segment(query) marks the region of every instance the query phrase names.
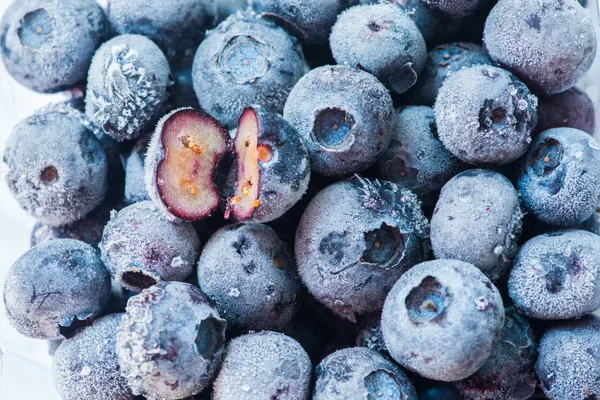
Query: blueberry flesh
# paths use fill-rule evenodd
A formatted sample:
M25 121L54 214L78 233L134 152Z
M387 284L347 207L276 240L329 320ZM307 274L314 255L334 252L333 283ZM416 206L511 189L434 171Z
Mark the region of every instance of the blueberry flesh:
M304 140L310 153L312 170L325 176L339 176L363 170L375 163L378 155L387 148L390 142L393 129L394 115L392 100L386 88L374 77L369 73L344 66L325 66L314 69L303 77L296 85L287 99L284 110L284 117L298 132Z
M571 128L554 128L543 132L536 137L522 163L517 182L517 188L520 193L527 212L546 224L563 227L573 226L586 220L594 213L600 198L600 144L585 132Z
M489 0L420 0L425 6L438 13L447 17L453 18L464 17L473 14L480 7Z
M314 197L304 212L298 226L295 241L295 251L300 277L312 295L336 314L354 322L357 315L381 310L387 292L407 269L427 258L429 254L429 225L420 208L420 202L414 194L389 182L371 181L357 177L349 181L340 182L327 187Z
M574 86L589 69L595 57L597 44L595 31L590 14L575 0L551 0L542 2L514 0L500 0L490 13L485 24L483 40L486 52L494 63L513 72L535 93L549 95L560 93Z
M110 276L96 249L89 245L73 239L56 239L41 244L29 250L14 263L7 275L4 288L4 303L9 322L20 333L28 337L42 339L57 339L71 337L77 329L90 324L92 320L102 312L109 299L111 287Z
M94 0L20 0L12 2L5 12L0 23L0 54L10 75L21 84L37 92L52 93L72 88L84 81L94 52L106 38L108 31L108 25L102 9Z
M418 264L401 276L388 295L382 313L382 330L385 343L390 354L400 365L413 371L426 378L442 381L454 381L466 378L476 372L484 364L491 354L504 322L504 308L500 294L487 277L473 265L457 260L436 260Z
M543 96L539 97L538 110L538 123L535 131L540 132L551 128L568 127L578 129L593 135L595 130L595 109L594 104L586 93L574 87L564 92L551 96Z
M125 186L124 191L125 201L130 204L143 201L150 200L150 196L146 188L145 181L145 160L151 135L149 135L138 140L125 160L124 164L125 172Z
M221 318L208 299L199 289L189 284L180 282L161 282L143 291L139 294L129 299L125 315L118 329L116 349L122 374L126 379L134 394L157 399L174 400L197 394L208 385L220 365L225 342L226 321Z
M568 230L540 235L526 242L521 248L515 260L508 283L510 297L521 312L532 318L551 320L576 318L589 314L600 308L600 276L600 236L582 230Z
M226 348L222 366L213 385L212 400L269 400L273 399L304 400L309 397L312 371L312 365L308 356L300 344L290 337L279 333L268 331L264 331L257 333L252 333L237 337L229 342Z
M89 70L86 97L86 114L109 135L119 141L137 139L151 130L164 112L164 104L168 96L167 88L170 84L170 68L164 53L149 39L140 35L119 35L102 44L94 56Z
M359 347L353 347L336 351L325 358L316 368L316 380L312 400L359 400L394 399L417 400L417 396L414 386L398 366L384 357L375 350Z
M53 360L53 375L55 387L64 400L133 400L133 395L125 379L121 375L115 348L117 328L121 321L122 314L112 314L97 320L84 330L73 337L62 342L56 351Z
M419 0L395 0L395 2L401 5L414 20L416 25L421 33L428 47L432 47L442 43L453 41L463 24L463 19L459 18L447 18L432 10L427 7ZM370 0L370 3L376 3L376 0Z

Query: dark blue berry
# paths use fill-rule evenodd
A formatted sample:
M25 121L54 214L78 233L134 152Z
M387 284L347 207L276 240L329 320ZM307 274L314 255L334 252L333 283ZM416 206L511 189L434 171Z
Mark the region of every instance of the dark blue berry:
M536 131L541 132L548 129L563 127L569 127L581 130L593 135L595 130L595 109L594 104L586 93L574 87L564 92L550 96L543 96L539 97L538 110L538 123L536 126Z
M407 12L414 20L416 24L429 48L442 43L447 43L455 39L458 32L463 25L463 18L451 18L445 17L427 7L419 0L391 0L391 2L395 2L403 6ZM370 0L371 3L376 3L378 0Z

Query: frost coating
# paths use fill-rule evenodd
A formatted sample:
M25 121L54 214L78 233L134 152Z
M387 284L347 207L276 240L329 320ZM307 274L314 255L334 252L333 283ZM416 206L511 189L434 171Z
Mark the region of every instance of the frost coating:
M538 123L536 126L536 132L541 132L551 128L568 127L578 129L593 135L595 130L595 109L594 104L586 93L575 87L566 91L552 96L540 96L538 107Z
M129 203L134 203L151 199L146 188L145 181L145 160L149 142L151 138L151 135L147 135L149 136L140 138L127 157L124 164L125 170L125 200Z

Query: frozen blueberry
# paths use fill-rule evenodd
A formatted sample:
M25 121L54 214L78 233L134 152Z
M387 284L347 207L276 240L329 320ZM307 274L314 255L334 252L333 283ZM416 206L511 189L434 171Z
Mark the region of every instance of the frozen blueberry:
M414 386L398 366L381 355L377 351L361 347L354 347L336 351L325 358L316 368L316 380L312 400L352 400L375 399L394 399L417 400L417 396Z
M524 158L520 171L517 183L517 187L522 197L523 203L528 212L546 224L565 227L575 225L588 219L594 212L599 202L600 194L600 144L585 132L571 128L554 128L543 132L534 140L528 153Z
M394 183L364 180L358 176L351 180L337 183L326 188L314 197L306 209L298 225L295 243L295 251L299 272L303 282L314 297L340 316L355 322L356 315L380 310L388 291L405 271L429 256L429 225L420 208L420 202L414 194L408 190L398 188Z
M424 68L416 84L409 93L410 101L415 104L433 106L440 88L448 75L461 69L475 65L490 64L489 60L485 55L481 46L472 43L464 42L455 42L457 43L441 44L428 52L427 60Z
M90 326L73 337L62 342L58 348L53 358L53 375L55 387L64 400L133 400L133 395L125 379L121 376L115 347L116 341L117 328L121 321L122 314L112 314L97 320Z
M308 356L300 344L290 337L279 333L268 331L263 331L258 333L252 333L234 338L227 346L222 366L213 385L212 400L270 400L274 399L289 400L304 400L309 398L312 370L312 365Z
M586 93L574 87L562 93L551 96L543 96L539 97L538 110L538 123L536 127L536 132L541 132L548 129L562 127L569 127L581 130L593 135L595 130L595 111L594 104Z
M79 241L70 239L56 239L41 244L31 249L18 259L7 273L4 289L4 304L9 322L20 333L31 338L48 339L69 338L79 328L87 325L102 312L109 298L111 288L110 275L102 262L96 249L89 245Z
M402 5L409 15L414 19L415 23L422 35L429 48L442 43L453 41L464 22L461 18L447 18L432 10L427 7L419 0L391 0ZM378 0L370 0L371 3L376 3Z
M490 357L482 367L473 375L466 379L455 383L466 400L524 400L529 399L534 392L537 384L537 380L534 371L534 364L537 357L537 344L532 330L528 321L517 313L514 308L511 307L505 310L505 319L503 329Z
M496 172L488 170L468 170L454 177L443 187L431 219L431 243L436 259L457 259L473 264L483 271L491 280L496 281L507 270L518 250L517 241L521 233L523 212L522 213L518 194L508 179Z
M129 290L138 292L161 281L182 281L190 275L200 254L200 242L192 225L186 222L178 223L168 221L151 201L143 201L128 206L117 212L113 212L110 220L105 227L100 247L103 259L115 280Z
M204 248L198 264L198 282L201 289L214 303L221 316L227 320L231 328L258 330L281 330L291 319L298 307L296 299L300 286L292 253L271 228L260 224L236 224L227 226L215 232Z
M582 230L570 230L540 235L526 242L521 248L515 260L508 283L509 295L521 312L532 318L551 320L576 318L591 313L600 307L600 236Z
M456 157L468 163L476 165L497 165L510 163L525 154L531 141L531 132L537 123L537 98L529 92L528 88L512 74L502 69L486 65L480 65L461 69L448 76L439 90L435 105L437 127L440 140Z
M284 117L298 132L303 137L311 157L311 167L314 171L327 176L339 176L364 170L375 162L379 154L387 148L391 140L394 121L394 112L391 97L383 85L369 73L344 66L324 66L312 70L299 81L290 94L285 105Z
M422 263L414 267L401 276L390 292L385 302L382 315L382 330L385 343L390 355L401 365L427 378L442 381L453 381L463 379L475 373L491 355L504 322L504 308L500 294L487 277L473 265L457 260L436 260Z
M151 199L150 198L145 183L145 160L149 142L151 138L151 135L140 138L124 161L125 173L125 184L124 191L125 201L130 204Z
M143 395L148 398L170 400L179 399L199 393L208 385L220 365L225 341L226 320L221 319L207 297L198 289L190 284L179 282L162 282L129 299L125 315L118 329L116 349L122 373L135 395Z
M168 105L170 109L174 109L186 107L190 107L196 109L200 109L199 103L193 86L192 73L192 69L191 68L181 69L172 72L174 83L170 88L170 95L168 101Z
M107 134L120 141L139 138L152 128L164 111L164 104L168 96L167 87L171 84L169 63L161 50L149 39L140 35L120 35L106 42L100 47L94 56L89 71L86 98L86 114L104 130Z
M379 178L393 182L401 187L409 189L425 200L436 192L451 178L465 168L464 164L450 153L437 138L437 130L434 111L432 108L424 106L411 106L396 110L396 121L391 144L380 156L377 165Z
M229 17L208 34L199 47L193 63L192 76L194 86L200 105L204 110L229 127L234 126L245 107L256 103L281 114L286 99L293 86L305 72L305 62L299 43L273 22L249 13L240 13Z
M490 13L485 24L483 40L486 52L494 63L509 70L519 77L533 92L546 95L560 93L574 86L591 66L595 57L597 44L595 31L590 14L575 0L548 0L540 1L500 0Z
M6 10L0 24L0 52L8 73L21 84L37 92L57 92L74 87L84 81L94 52L107 36L107 22L101 7L94 0L14 0Z
M93 133L75 114L82 114L75 110L73 114L41 110L17 124L8 138L4 152L4 161L6 169L6 181L11 192L23 209L36 218L46 224L56 226L70 223L82 218L103 201L107 188L108 165L106 155L100 143Z
M352 7L342 13L333 27L330 38L330 44L333 55L337 63L360 69L369 72L377 78L389 89L399 93L404 93L417 82L417 78L424 67L427 55L426 44L419 30L409 15L399 4L387 2L377 4Z
M454 18L462 17L473 14L480 7L485 4L488 0L420 0L424 5L438 13L447 17Z

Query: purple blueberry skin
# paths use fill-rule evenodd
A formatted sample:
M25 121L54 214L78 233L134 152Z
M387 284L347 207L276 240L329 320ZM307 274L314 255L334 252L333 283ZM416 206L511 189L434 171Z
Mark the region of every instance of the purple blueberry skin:
M85 243L71 239L56 239L41 244L29 250L14 263L7 275L4 288L4 303L9 322L20 333L28 337L40 339L57 339L70 337L79 328L88 324L103 311L109 299L111 288L110 275L100 258L97 249Z
M125 186L124 191L125 201L130 204L143 201L150 200L150 196L146 188L145 179L145 161L149 143L152 135L148 135L138 140L128 156L126 158L124 162L125 174Z
M199 393L209 384L220 365L225 342L226 321L220 317L208 298L197 288L189 284L180 282L161 282L130 298L117 333L116 349L122 374L135 395L168 400L179 399Z
M408 14L413 18L429 49L430 48L440 44L452 41L456 36L463 23L463 19L459 18L448 18L440 15L427 7L419 0L391 0L403 6ZM370 0L373 4L378 0Z
M551 96L543 96L539 97L538 110L538 123L536 127L536 132L541 132L551 128L568 127L581 130L593 136L595 129L595 111L594 104L587 94L579 89L574 87L562 93Z
M434 11L449 18L456 18L468 16L476 12L478 8L484 5L488 0L420 0L424 5Z
M500 0L490 13L485 24L483 40L486 53L495 64L512 72L518 77L536 94L549 95L560 93L574 86L585 74L591 66L595 57L597 45L596 36L591 16L576 0L550 0L542 1Z

